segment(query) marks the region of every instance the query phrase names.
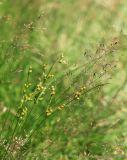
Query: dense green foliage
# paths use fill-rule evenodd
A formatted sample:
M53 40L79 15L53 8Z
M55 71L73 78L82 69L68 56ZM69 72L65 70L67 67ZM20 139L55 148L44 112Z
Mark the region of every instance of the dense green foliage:
M127 16L127 4L126 0L103 0L86 0L25 0L13 2L8 0L0 1L0 159L5 160L58 160L123 160L127 158L127 131L126 127L127 101L127 66L126 62L127 58L127 48L126 44L127 24L126 20Z

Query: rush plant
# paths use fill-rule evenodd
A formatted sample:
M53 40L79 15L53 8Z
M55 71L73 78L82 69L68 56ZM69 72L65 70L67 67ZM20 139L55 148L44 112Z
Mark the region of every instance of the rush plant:
M108 9L109 2L105 1L103 5L101 1L91 1L73 0L73 5L71 0L65 1L36 0L36 2L27 0L17 1L15 3L5 0L0 3L0 97L0 159L3 160L93 160L121 160L126 159L127 154L126 135L126 78L126 35L123 30L119 30L119 25L122 24L127 25L123 22L126 11L126 2L117 0L115 2L111 1ZM114 24L117 24L117 19L119 24L114 30Z

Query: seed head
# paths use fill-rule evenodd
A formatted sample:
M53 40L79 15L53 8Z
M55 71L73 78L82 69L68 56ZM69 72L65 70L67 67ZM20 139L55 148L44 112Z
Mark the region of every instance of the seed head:
M75 99L78 100L80 99L81 94L82 93L77 91L74 96Z
M67 63L62 53L60 60L59 59L59 63L63 64L67 64Z
M65 104L61 104L63 105L58 106L58 110L63 110L65 108Z
M29 68L29 69L28 73L32 73L33 69L31 65Z
M38 84L37 85L36 90L40 92L45 92L46 87L43 86L41 82Z
M48 108L46 111L46 115L49 116L53 113L53 109L52 108Z
M55 87L53 86L51 86L51 96L54 96L55 94Z

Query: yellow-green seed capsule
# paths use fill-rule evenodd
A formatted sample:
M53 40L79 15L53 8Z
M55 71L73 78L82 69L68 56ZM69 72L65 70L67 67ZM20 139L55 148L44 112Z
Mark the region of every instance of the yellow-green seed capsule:
M54 96L55 94L55 87L53 86L51 86L51 96Z
M81 93L77 91L74 96L75 99L79 100L81 95Z
M65 108L65 104L61 104L63 105L58 106L58 110L63 110Z
M30 65L29 70L29 71L27 72L32 73L32 65L31 67Z
M53 113L53 109L52 108L48 108L46 111L46 115L49 116Z
M62 55L59 61L59 63L63 64L67 64L66 60L65 60L63 55Z

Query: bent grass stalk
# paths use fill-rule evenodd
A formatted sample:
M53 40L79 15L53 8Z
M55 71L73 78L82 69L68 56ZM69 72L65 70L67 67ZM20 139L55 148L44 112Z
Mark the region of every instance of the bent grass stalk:
M45 83L47 79L48 76L52 70L56 63L59 59L57 59L50 68L46 76L46 80L45 78L43 83ZM29 114L26 119L25 121L24 119L24 122L22 126L21 128L20 126L20 130L23 129L26 122L30 116L30 115L33 110L33 108L32 108L29 113ZM40 96L39 96L36 98L35 105L38 100ZM50 102L51 104L51 100L50 98ZM27 78L27 80L28 80L28 79ZM36 93L35 92L35 94L36 94ZM40 94L41 96L41 93Z
M36 133L38 128L40 128L40 127L46 120L46 118L48 118L46 115L45 119L41 120L39 124L38 125L37 124L35 128L30 135L27 141L27 142L30 141L31 137ZM104 86L110 83L103 83L105 84L100 84L93 87L89 89L82 94L83 95L87 94L87 93L92 91L93 90ZM65 102L65 106L69 105L71 103L76 99L74 98L71 99L71 100L66 103ZM51 115L51 116L55 114L56 114L57 111L59 111L57 108Z
M56 63L59 59L58 58L55 62L54 64L53 62L53 64L50 68L46 76L46 80L45 78L43 83L45 83L47 79L48 76ZM25 119L23 124L22 127L18 127L18 131L19 129L20 131L24 128L25 124L29 117L33 109L33 107L30 112L29 113L29 114L26 119ZM14 129L14 131L12 135L11 139L13 139L15 133L19 122L18 120L17 123ZM30 70L28 71L27 82L28 84L30 73L32 72L32 68L30 66ZM49 102L49 105L47 106L49 106L52 100L52 95ZM41 93L40 94L36 99L36 103L37 102L39 97L40 97ZM13 150L15 146L15 144L12 149L12 153L13 151ZM10 144L7 149L8 151L8 149L10 146ZM30 72L29 73L29 71L30 71Z
M13 138L17 129L17 126L19 130L21 128L19 127L18 126L19 122L19 118L16 122L16 125L15 122L15 118L12 124L13 127L15 123L15 126L11 136L9 139L9 144L6 150L8 150L9 149L11 144L11 139L13 142ZM30 69L32 69L31 66L27 74L27 78L26 83L28 83L30 74L32 70ZM22 94L23 92L24 87L20 90L22 90ZM6 154L4 158L5 160L6 156ZM13 149L15 146L14 144L14 146ZM18 109L17 110L18 112ZM13 151L13 150L12 149L12 151Z

